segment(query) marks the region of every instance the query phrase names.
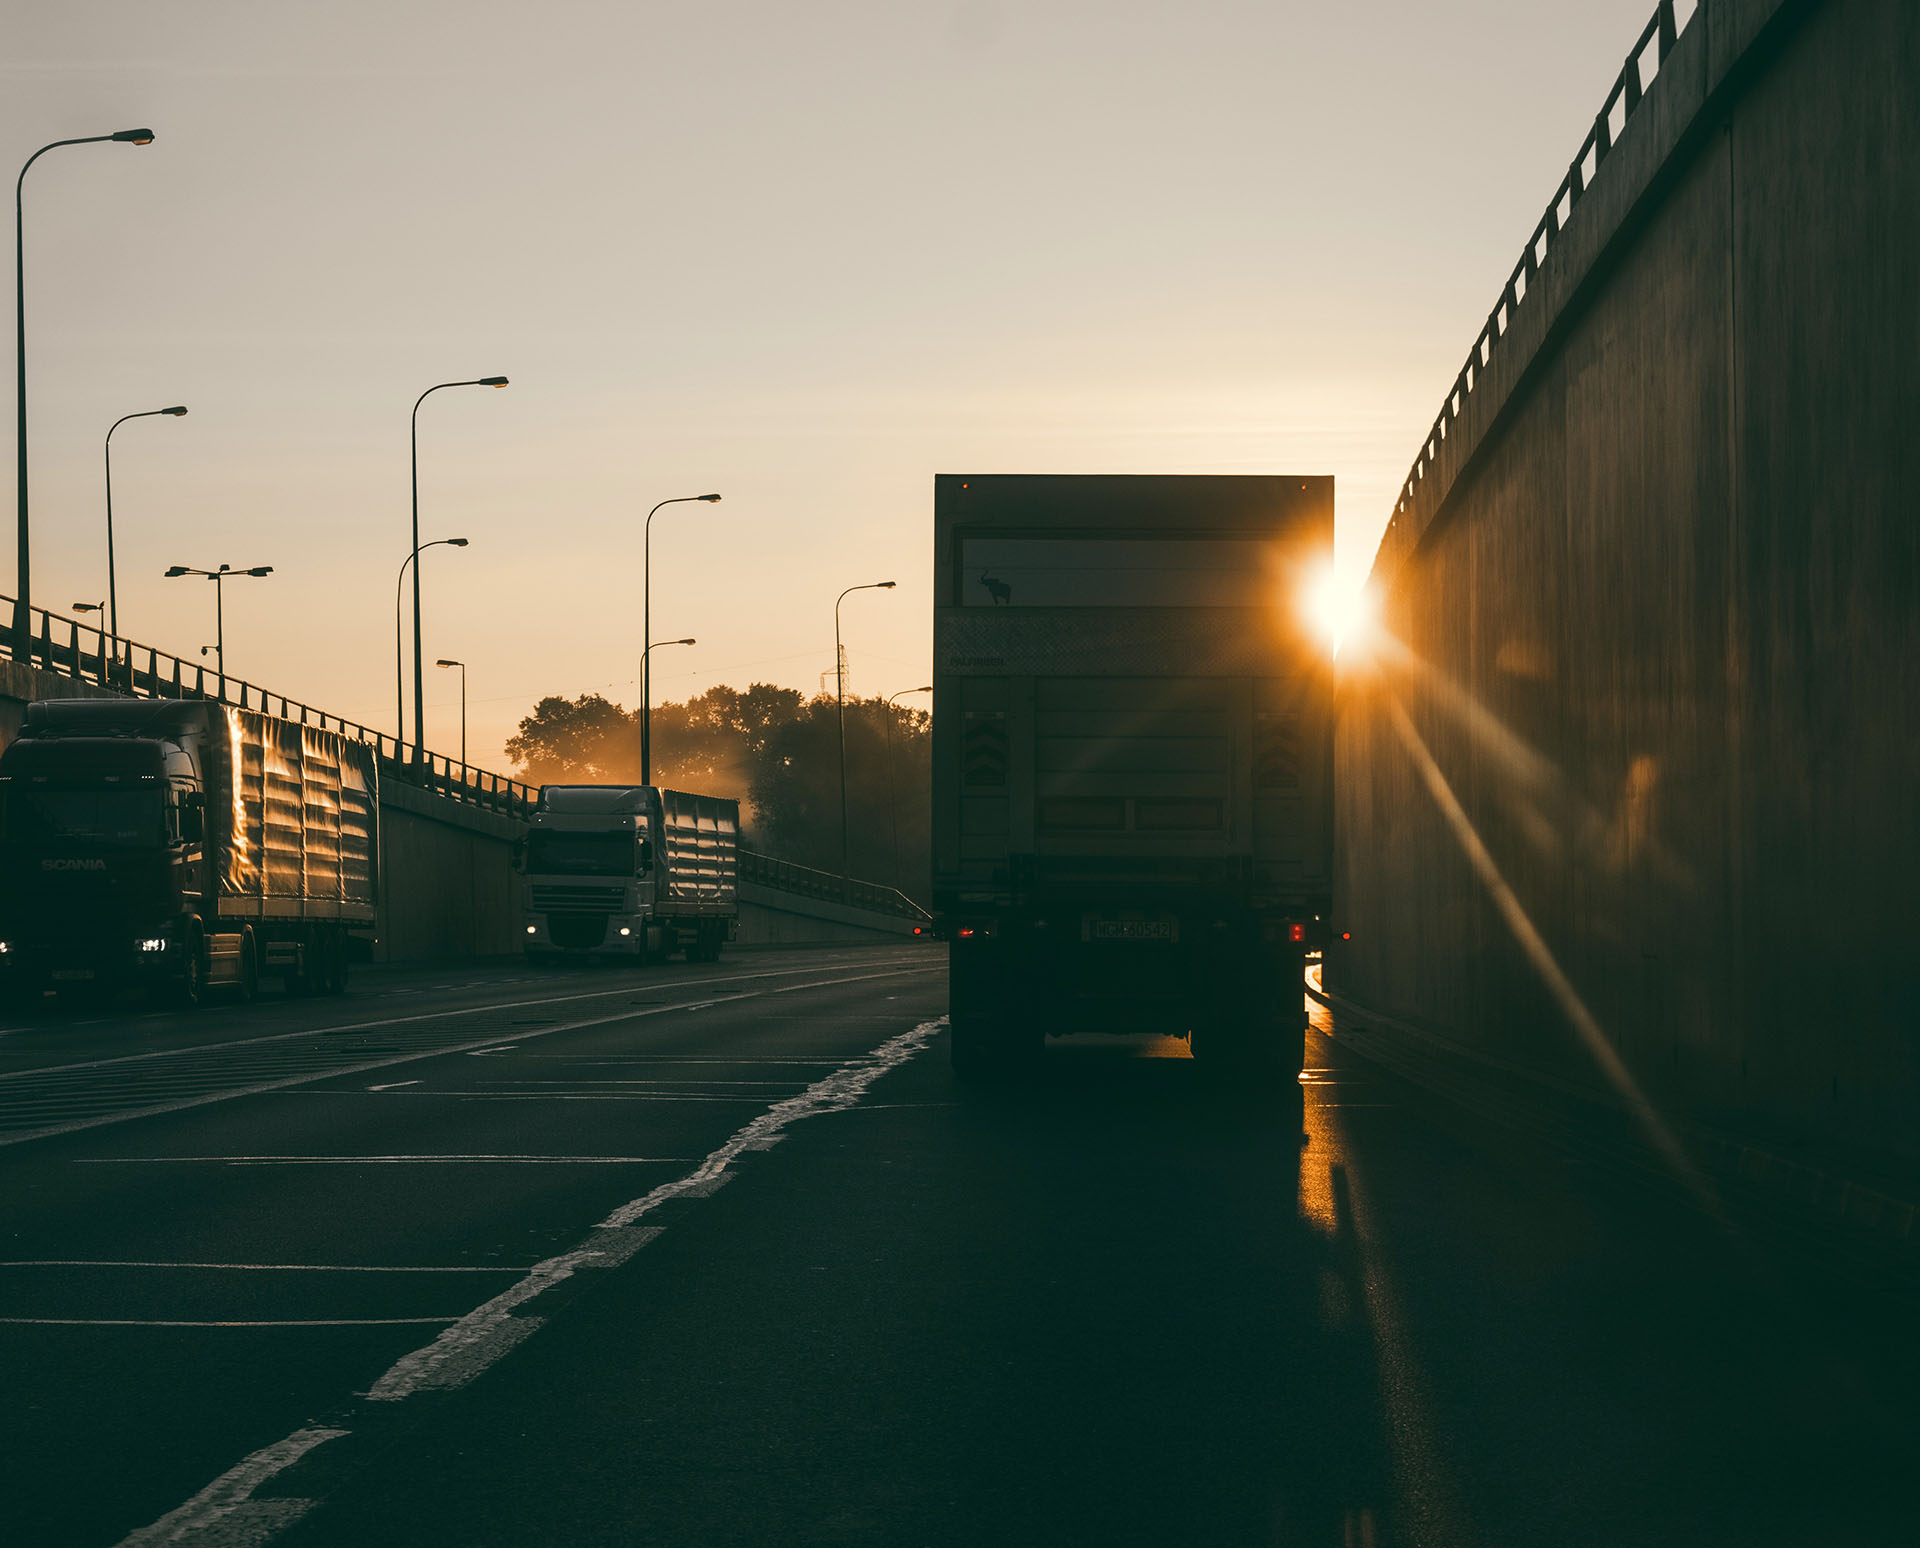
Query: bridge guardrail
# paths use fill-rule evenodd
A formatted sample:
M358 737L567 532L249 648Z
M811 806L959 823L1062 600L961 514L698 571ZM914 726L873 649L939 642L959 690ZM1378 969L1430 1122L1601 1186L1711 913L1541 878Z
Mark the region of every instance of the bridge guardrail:
M1672 52L1680 33L1712 0L1661 0L1638 36L1602 106L1473 345L1466 362L1447 395L1396 499L1390 530L1411 510L1449 435L1449 427L1463 412L1549 251L1558 242L1561 230Z
M34 607L35 628L23 646L9 623L0 621L0 643L9 659L137 698L205 699L329 730L373 745L382 776L509 816L524 817L537 803L537 788L406 743L383 732L323 711L154 648L109 635L104 629ZM930 914L893 887L838 876L742 848L738 853L742 879L782 890L915 920L930 920ZM11 618L13 598L0 596L0 619Z

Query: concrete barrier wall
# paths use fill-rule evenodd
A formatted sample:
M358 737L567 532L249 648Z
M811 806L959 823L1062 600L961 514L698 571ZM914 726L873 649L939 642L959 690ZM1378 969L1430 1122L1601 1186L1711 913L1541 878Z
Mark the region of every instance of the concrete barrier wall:
M1636 1082L1669 1110L1920 1160L1920 546L1920 7L1903 0L1707 0L1578 207L1375 564L1389 639L1346 667L1339 741L1338 924L1354 936L1328 962L1329 983L1371 1005L1531 1067L1599 1083L1575 1024L1588 1013Z

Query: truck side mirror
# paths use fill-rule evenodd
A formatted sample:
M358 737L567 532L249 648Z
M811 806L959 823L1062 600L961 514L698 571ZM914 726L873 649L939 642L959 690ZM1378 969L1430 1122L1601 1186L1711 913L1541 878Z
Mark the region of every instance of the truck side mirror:
M653 862L652 847L649 839L641 838L638 842L638 859L639 871L644 874L652 869Z
M523 836L512 840L510 846L510 864L516 870L525 870L528 847L527 841Z
M189 792L182 795L179 813L179 830L182 843L201 843L204 839L204 796L198 792Z

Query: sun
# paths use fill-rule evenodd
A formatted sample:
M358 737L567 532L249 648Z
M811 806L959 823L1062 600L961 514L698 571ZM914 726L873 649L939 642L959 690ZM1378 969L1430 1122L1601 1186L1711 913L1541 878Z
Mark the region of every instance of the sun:
M1370 632L1376 614L1375 599L1370 588L1341 575L1330 562L1317 568L1301 591L1300 605L1316 638L1324 645L1330 658L1337 658L1344 646L1350 651Z

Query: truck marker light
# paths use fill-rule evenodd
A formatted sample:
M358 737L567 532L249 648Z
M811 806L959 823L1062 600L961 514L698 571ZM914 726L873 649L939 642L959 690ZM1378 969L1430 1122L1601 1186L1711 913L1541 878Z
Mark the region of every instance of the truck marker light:
M1293 923L1288 926L1288 940L1293 943L1303 943L1306 938L1306 926L1301 923Z
M622 926L619 932L622 937L630 937L632 933L630 927Z
M528 935L532 935L536 933L536 926L529 924L531 925L526 926L526 932Z
M1344 941L1350 941L1352 937L1350 932L1343 931L1340 938Z
M963 927L957 933L960 939L971 939L976 933L973 927Z

